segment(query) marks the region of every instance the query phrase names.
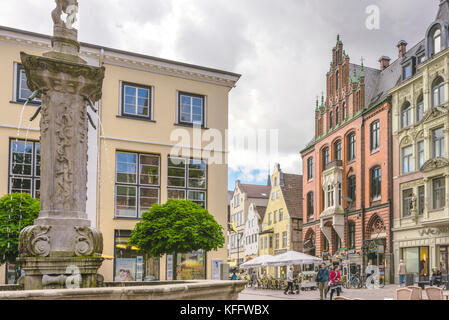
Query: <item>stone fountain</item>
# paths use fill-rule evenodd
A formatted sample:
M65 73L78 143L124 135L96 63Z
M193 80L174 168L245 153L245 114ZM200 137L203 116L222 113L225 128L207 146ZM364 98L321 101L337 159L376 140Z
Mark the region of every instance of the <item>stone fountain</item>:
M77 30L73 28L78 10L78 0L56 0L56 7L52 13L54 25L54 34L51 40L52 50L40 56L34 56L21 52L21 58L27 77L27 83L30 90L37 92L42 101L40 126L41 142L41 210L33 225L22 230L19 240L19 255L18 262L26 274L22 279L25 290L69 288L91 288L97 286L97 272L103 261L101 255L103 248L102 234L91 226L86 213L87 189L88 107L100 99L105 71L104 67L89 66L79 55L80 45L77 39ZM63 13L67 14L65 22L60 18Z
M102 287L102 277L97 273L102 263L103 238L101 232L92 227L86 213L87 189L87 174L88 122L95 126L87 111L88 106L96 113L94 103L100 99L105 71L104 67L89 66L79 55L80 45L77 39L77 30L73 28L78 10L78 0L56 0L56 7L52 13L54 24L54 34L51 40L52 50L40 56L34 56L21 52L21 58L27 77L28 87L42 100L40 125L41 143L41 211L34 224L22 230L19 239L19 256L17 261L26 274L19 280L25 289L21 291L0 291L0 300L26 300L43 299L54 300L105 299L121 300L126 299L236 299L245 286L247 281L162 281L151 283L131 283L125 286L114 283L110 286ZM65 22L60 18L63 13L67 14Z

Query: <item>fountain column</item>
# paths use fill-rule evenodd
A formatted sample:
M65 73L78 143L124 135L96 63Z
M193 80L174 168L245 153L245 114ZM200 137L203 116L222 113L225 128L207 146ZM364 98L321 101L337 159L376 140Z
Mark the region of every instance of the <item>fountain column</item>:
M54 24L54 35L51 40L53 49L41 57L21 53L21 60L27 75L28 87L33 91L39 90L42 103L40 128L41 138L41 211L34 224L21 231L19 242L19 257L18 261L25 273L23 281L26 290L35 289L77 287L97 287L97 272L102 262L103 239L101 233L92 227L86 213L87 190L88 104L100 100L105 69L91 66L79 57L80 44L77 40L77 30L72 27L78 10L77 0L56 0L57 7L52 13ZM61 20L61 13L67 13L67 18L65 22Z

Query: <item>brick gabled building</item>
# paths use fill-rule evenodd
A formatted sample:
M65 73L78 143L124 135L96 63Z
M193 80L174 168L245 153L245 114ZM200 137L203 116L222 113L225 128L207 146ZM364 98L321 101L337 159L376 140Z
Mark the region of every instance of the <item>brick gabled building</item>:
M392 269L390 225L391 221L391 167L390 163L391 143L391 106L388 90L394 87L401 72L399 63L389 64L390 58L384 56L379 59L381 69L375 69L351 63L349 55L344 51L343 43L338 36L336 45L332 51L332 60L327 77L326 97L315 103L315 137L301 152L303 168L304 225L303 229L304 247L306 253L324 257L337 257L344 253L358 256L363 268L370 262L386 271L385 276L389 282Z

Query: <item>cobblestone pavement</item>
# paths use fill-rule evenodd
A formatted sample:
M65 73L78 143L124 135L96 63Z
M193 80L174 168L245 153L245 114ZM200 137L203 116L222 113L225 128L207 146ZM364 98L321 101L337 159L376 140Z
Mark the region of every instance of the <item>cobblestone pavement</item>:
M319 300L319 290L303 291L298 295L286 295L281 291L246 288L239 296L239 300ZM388 285L383 288L375 289L343 289L341 296L354 299L355 298L359 298L363 300L390 300L395 298L395 292L399 285ZM329 295L328 293L327 299L329 299Z

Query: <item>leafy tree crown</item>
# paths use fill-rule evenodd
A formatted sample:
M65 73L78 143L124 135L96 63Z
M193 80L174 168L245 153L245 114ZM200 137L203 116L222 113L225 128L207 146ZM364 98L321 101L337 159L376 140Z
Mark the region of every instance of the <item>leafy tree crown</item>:
M136 224L135 228L132 232L129 243L137 247L144 252L148 253L151 257L160 257L166 254L180 253L183 254L200 250L209 251L216 250L223 247L225 240L223 232L223 227L217 223L212 215L205 209L193 202L186 200L175 200L169 199L166 204L160 205L156 204L142 215L142 221Z

